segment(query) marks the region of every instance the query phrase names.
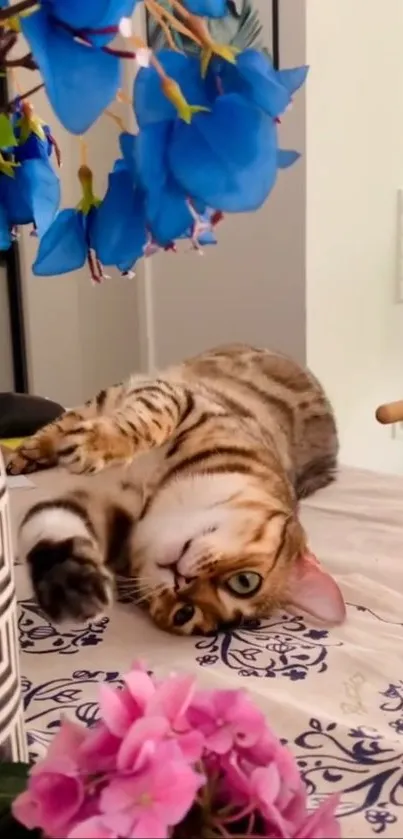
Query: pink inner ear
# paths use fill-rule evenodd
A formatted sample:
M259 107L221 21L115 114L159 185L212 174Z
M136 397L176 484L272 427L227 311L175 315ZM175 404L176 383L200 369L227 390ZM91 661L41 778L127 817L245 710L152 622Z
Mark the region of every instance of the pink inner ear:
M295 564L288 583L288 603L293 613L299 610L308 614L325 624L339 624L343 622L346 616L346 609L344 599L336 582L329 574L322 570L318 561L312 554L308 553L299 558Z

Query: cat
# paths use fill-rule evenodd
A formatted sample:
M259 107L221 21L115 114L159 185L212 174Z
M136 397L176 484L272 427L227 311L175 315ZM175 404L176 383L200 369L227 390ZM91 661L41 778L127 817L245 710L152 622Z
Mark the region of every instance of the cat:
M328 624L343 622L346 608L337 583L317 563L308 548L306 535L298 517L298 501L334 481L337 468L338 440L333 410L320 384L311 373L281 354L236 344L206 352L151 378L134 376L126 382L102 391L81 408L69 411L20 445L7 466L12 475L60 464L75 473L94 474L109 465L130 463L142 452L147 475L137 479L133 464L134 481L122 477L114 486L81 485L58 498L37 503L27 512L19 531L20 556L27 561L37 599L51 619L74 618L82 620L95 617L112 603L116 573L135 577L139 602L143 602L158 627L179 634L204 634L251 619L268 617L277 607L305 614Z

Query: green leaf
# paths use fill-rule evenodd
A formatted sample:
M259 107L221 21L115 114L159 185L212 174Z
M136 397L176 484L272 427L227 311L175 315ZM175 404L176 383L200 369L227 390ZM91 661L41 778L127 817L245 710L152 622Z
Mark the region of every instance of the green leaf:
M8 807L17 796L26 789L30 766L23 763L0 763L0 811Z
M5 148L17 145L17 140L15 136L12 124L9 117L4 113L0 113L0 148Z
M41 832L38 830L30 831L23 825L14 819L9 808L6 811L0 812L0 839L41 839Z

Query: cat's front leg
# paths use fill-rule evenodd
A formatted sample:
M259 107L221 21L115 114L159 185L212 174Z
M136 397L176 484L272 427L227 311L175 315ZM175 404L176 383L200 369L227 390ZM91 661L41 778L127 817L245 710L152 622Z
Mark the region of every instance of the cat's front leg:
M96 618L103 613L113 602L116 584L116 575L131 575L130 548L132 535L143 501L143 489L132 486L101 493L97 490L76 489L64 495L39 502L28 511L20 525L17 544L20 560L26 564L36 598L44 612L50 619L58 622L65 619L83 621Z
M124 400L120 406L110 414L82 421L63 437L58 448L58 463L75 473L95 473L110 465L130 463L137 455L150 449L164 444L193 409L194 403L192 393L183 385L162 380L154 380L142 384L127 392Z
M125 390L123 385L117 385L105 390L100 391L95 398L76 408L67 411L54 421L50 423L27 439L9 456L7 464L7 472L12 475L25 474L59 465L61 451L67 447L66 439L73 438L76 431L82 424L112 412L117 408L124 397Z

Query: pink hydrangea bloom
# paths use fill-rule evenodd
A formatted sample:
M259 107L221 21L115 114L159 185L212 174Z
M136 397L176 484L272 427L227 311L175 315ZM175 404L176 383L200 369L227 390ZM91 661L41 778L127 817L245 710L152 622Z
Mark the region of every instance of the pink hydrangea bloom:
M77 761L77 753L86 736L86 730L70 722L65 720L49 748L47 758L32 769L28 789L17 798L13 805L13 813L15 818L25 824L29 829L40 828L53 839L66 836L67 830L84 803L85 793L80 767Z
M198 691L191 676L173 676L157 681L148 674L143 666L135 666L125 678L123 688L102 687L100 693L101 722L89 730L64 720L45 758L32 769L27 790L13 803L14 816L29 828L40 828L49 839L125 839L171 837L199 834L201 822L207 826L215 823L223 835L251 835L269 839L339 839L340 829L335 817L336 799L331 797L312 813L308 812L306 790L293 756L270 729L263 715L243 691Z
M143 772L114 780L106 787L101 795L100 806L102 812L110 818L110 823L116 825L119 835L138 837L168 837L168 828L179 823L192 806L197 792L204 782L204 778L185 763L176 759L170 760L168 774L164 756L157 753L154 759Z
M204 734L207 748L218 754L226 754L235 746L250 748L254 746L264 734L265 728L265 717L253 704L248 696L242 691L218 690L220 691L200 691L191 706L189 713L191 723Z

